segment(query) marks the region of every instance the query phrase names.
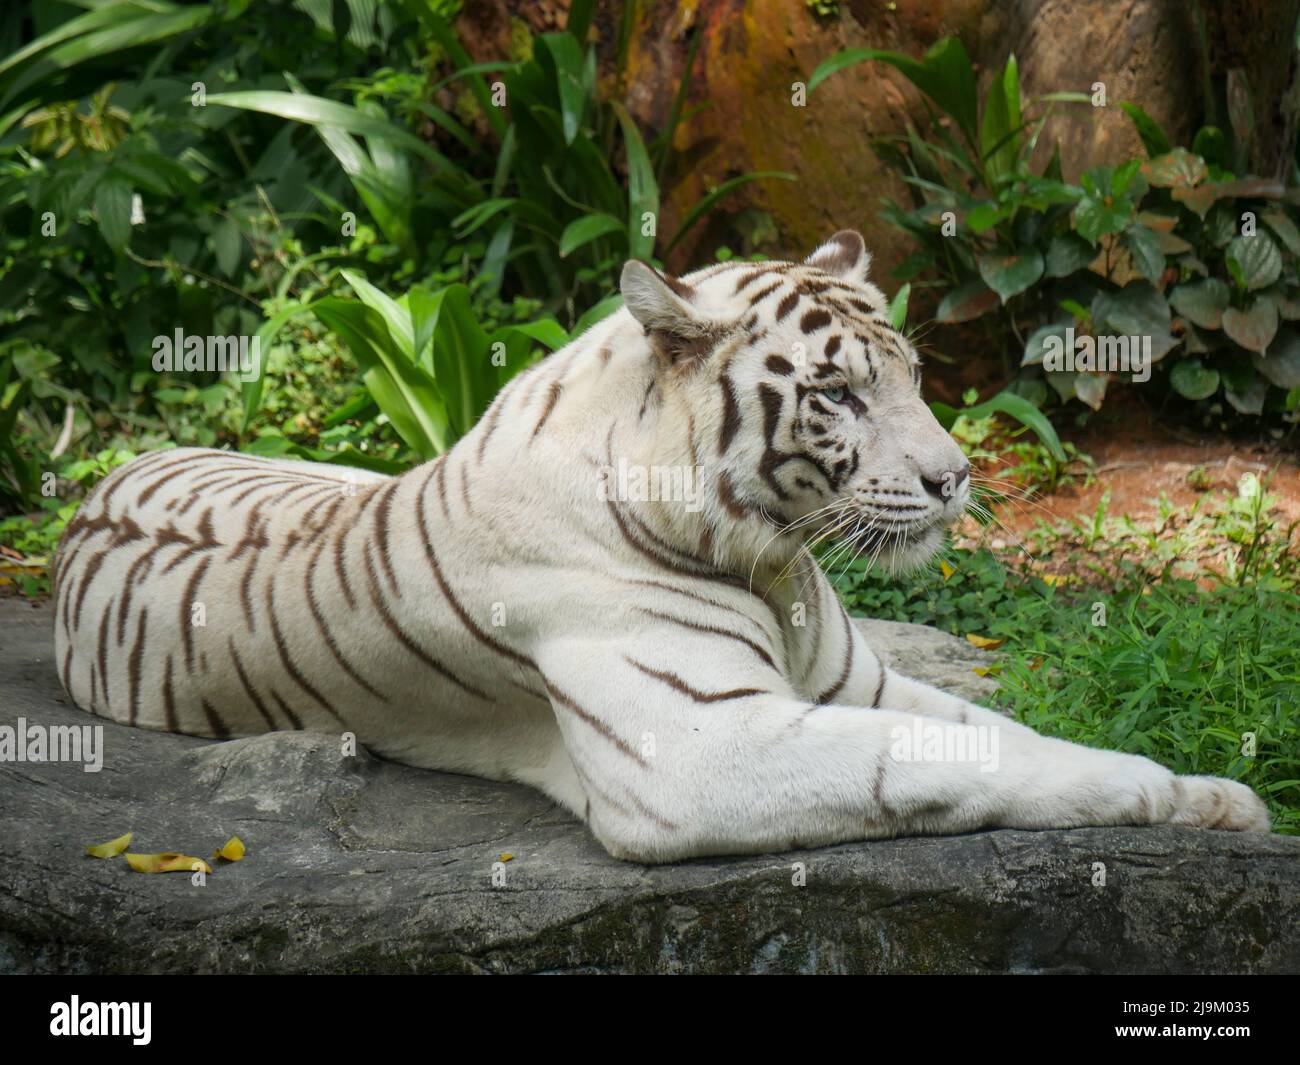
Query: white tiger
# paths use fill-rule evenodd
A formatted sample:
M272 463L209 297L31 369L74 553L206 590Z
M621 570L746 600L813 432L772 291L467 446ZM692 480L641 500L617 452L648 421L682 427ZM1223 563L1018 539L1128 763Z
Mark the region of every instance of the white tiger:
M224 738L295 727L353 733L376 753L405 764L533 785L581 818L612 856L647 862L986 828L1168 823L1240 830L1268 830L1266 809L1250 789L1225 779L1175 775L1148 759L1060 742L886 669L851 623L804 543L827 529L896 567L926 560L968 501L968 462L919 397L916 353L890 323L860 235L843 231L802 262L724 263L675 280L635 260L621 274L625 308L509 383L476 427L447 454L397 478L194 448L152 453L119 469L91 494L63 538L56 567L56 656L64 687L81 708L133 725ZM919 722L933 727L981 726L999 737L995 772L970 759L902 760L897 739ZM678 499L628 488L661 471L677 471Z

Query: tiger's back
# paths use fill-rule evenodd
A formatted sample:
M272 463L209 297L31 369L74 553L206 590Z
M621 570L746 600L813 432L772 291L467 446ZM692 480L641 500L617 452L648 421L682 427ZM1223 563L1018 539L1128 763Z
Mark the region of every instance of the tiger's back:
M142 456L116 471L90 495L62 537L54 573L56 666L68 695L82 708L125 724L223 739L290 728L352 734L377 753L416 765L518 779L518 765L504 765L499 751L525 729L531 749L522 759L547 758L559 742L544 691L523 653L501 659L505 648L472 619L482 612L456 562L447 527L439 524L449 455L398 477L308 463L276 461L204 449L179 449Z
M243 735L273 727L302 728L302 716L284 694L269 691L255 700L222 699L228 672L249 677L249 642L284 638L283 623L273 608L276 585L304 581L306 559L323 555L326 534L384 480L379 475L296 462L279 462L203 449L177 449L145 455L121 467L95 489L66 528L57 553L53 588L56 607L56 662L66 691L85 709L132 725L221 736Z

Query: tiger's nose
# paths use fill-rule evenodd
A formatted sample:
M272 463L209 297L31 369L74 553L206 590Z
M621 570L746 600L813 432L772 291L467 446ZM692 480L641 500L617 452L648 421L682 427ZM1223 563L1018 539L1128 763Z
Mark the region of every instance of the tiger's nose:
M947 471L941 474L937 478L922 474L922 482L928 494L943 502L954 497L968 478L970 470L969 463L965 463L961 468Z

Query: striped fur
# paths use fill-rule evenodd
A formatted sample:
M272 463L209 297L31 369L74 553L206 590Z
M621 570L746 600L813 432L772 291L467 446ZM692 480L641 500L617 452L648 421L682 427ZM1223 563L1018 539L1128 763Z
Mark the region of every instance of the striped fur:
M68 694L85 710L133 725L225 739L287 728L351 733L378 754L411 765L528 783L576 813L613 855L645 861L779 849L909 833L1167 821L1230 828L1266 827L1259 799L1240 785L1206 778L1177 778L1147 760L1060 743L887 670L861 639L804 545L833 526L847 546L898 567L925 560L967 501L966 461L918 397L917 358L905 339L889 327L882 294L866 280L867 255L858 234L839 233L803 263L725 264L676 279L630 262L622 278L626 307L510 383L474 430L447 454L400 477L184 448L145 455L105 478L67 528L55 568L56 665ZM1000 767L900 761L890 753L895 734L916 721L985 726L1000 734ZM700 470L696 504L612 492L611 469Z

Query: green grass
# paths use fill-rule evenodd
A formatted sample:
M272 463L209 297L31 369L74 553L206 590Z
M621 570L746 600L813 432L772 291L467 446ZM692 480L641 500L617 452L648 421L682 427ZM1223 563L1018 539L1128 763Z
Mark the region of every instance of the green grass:
M1092 601L1067 602L1063 597L1026 598L1019 619L1021 631L1014 647L1009 641L996 702L1024 723L1044 733L1084 744L1146 755L1178 773L1221 775L1251 785L1269 804L1276 830L1300 835L1300 605L1294 593L1249 586L1226 586L1207 592L1188 581L1175 581L1094 600L1105 607L1104 620Z
M1108 590L1053 584L1006 569L989 551L951 551L946 578L939 566L911 578L892 579L855 569L832 577L853 614L930 624L953 633L1006 640L993 670L1002 685L993 702L1038 731L1088 745L1143 754L1177 772L1225 776L1250 785L1269 803L1276 831L1300 835L1300 598L1292 588L1279 587L1276 573L1251 572L1251 580L1203 590L1194 581L1164 577L1151 582L1132 569Z

